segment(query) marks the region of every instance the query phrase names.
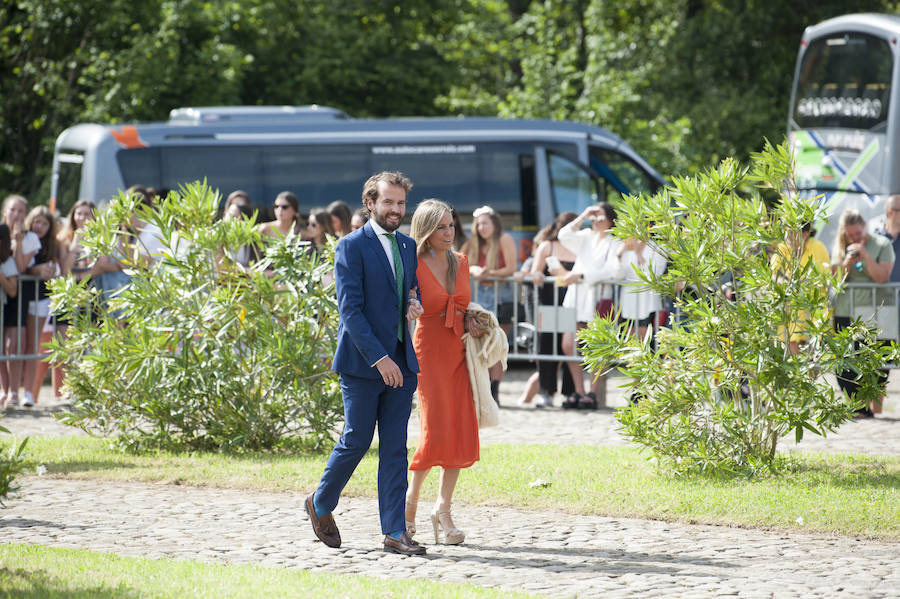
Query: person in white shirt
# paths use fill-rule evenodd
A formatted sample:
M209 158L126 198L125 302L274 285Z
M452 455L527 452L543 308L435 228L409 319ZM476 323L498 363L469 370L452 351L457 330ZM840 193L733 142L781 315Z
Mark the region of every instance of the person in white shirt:
M568 286L562 307L574 308L576 313L577 329L581 329L597 315L597 305L612 298L612 286L597 283L614 279L618 271L618 250L622 243L607 233L615 223L616 215L614 208L609 203L603 202L587 208L574 220L562 228L558 234L559 242L575 255L575 262L571 270L566 274L559 273L559 285ZM568 362L576 391L561 404L564 409L594 409L598 408L597 393L601 379L593 379L591 392L585 393L583 364L576 362ZM566 355L575 355L576 349L575 331L563 334L562 346ZM586 220L592 224L588 230L580 228ZM551 274L558 274L551 269Z
M666 269L666 260L655 248L637 239L629 238L622 243L617 251L619 266L616 278L623 280L626 284L622 286L619 301L620 315L631 322L632 331L636 332L639 338L643 338L654 314L663 308L660 295L650 290L640 288L640 279L636 270L655 273L659 277Z

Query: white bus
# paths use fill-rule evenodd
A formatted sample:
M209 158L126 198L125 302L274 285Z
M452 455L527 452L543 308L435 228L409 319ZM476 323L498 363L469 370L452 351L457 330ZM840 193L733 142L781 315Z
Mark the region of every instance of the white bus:
M488 118L419 118L355 119L336 109L314 105L295 107L210 107L174 109L168 122L124 125L78 124L59 135L54 154L51 201L63 213L78 199L87 199L101 205L127 187L137 184L174 190L184 183L205 179L224 196L237 188L247 191L256 205L269 206L280 191L288 190L298 195L302 212L341 199L354 208L360 205L361 186L368 176L382 170L401 170L414 182L409 206L429 196L450 202L466 221L477 206L490 205L502 215L504 227L520 240L520 260L527 255L532 234L564 210L578 211L598 200L614 201L623 194L653 192L664 183L662 176L621 139L603 128L574 122Z
M900 193L900 142L900 104L892 99L893 82L900 76L898 40L900 36L900 16L880 14L850 14L825 21L805 29L797 58L791 97L787 132L796 156L796 180L801 193L809 197L821 196L821 201L830 201L833 216L822 230L822 240L829 244L835 236L838 217L847 207L857 208L871 225L883 221L885 200L891 194Z

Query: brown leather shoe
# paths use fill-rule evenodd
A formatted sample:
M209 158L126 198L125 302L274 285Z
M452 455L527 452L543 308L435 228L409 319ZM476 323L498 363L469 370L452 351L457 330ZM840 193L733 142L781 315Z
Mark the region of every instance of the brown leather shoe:
M329 514L320 518L316 516L313 500L313 495L309 495L305 502L305 507L310 519L315 535L326 545L333 548L339 548L341 544L341 537L332 515Z
M403 532L400 538L396 539L388 535L385 536L384 543L384 550L390 552L406 555L423 555L427 552L424 547L412 539L407 532Z

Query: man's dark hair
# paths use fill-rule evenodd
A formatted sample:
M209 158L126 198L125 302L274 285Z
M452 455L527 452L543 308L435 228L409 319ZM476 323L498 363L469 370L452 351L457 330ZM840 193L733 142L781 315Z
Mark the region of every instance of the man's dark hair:
M401 186L408 195L413 186L412 182L402 173L397 171L384 171L370 177L364 184L362 195L362 203L368 214L368 208L365 201L370 200L374 203L377 199L378 195L378 184L383 182L389 185Z

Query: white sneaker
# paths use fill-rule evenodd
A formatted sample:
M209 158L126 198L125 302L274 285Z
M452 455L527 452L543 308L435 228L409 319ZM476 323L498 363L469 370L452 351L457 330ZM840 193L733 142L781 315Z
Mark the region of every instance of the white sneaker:
M19 404L18 394L15 392L9 392L7 398L7 405L12 406L18 406Z
M30 391L26 390L24 393L24 400L22 405L25 407L33 407L35 404L33 396Z
M553 400L551 396L541 393L540 393L536 402L535 407L540 408L553 407Z

